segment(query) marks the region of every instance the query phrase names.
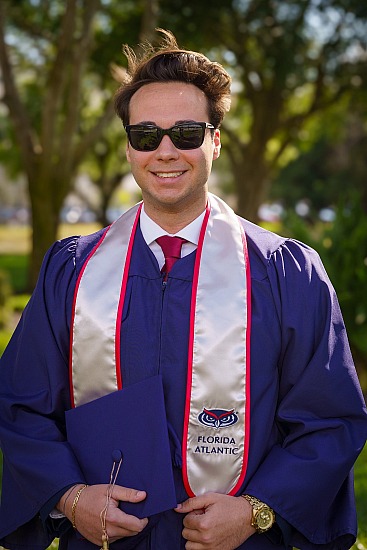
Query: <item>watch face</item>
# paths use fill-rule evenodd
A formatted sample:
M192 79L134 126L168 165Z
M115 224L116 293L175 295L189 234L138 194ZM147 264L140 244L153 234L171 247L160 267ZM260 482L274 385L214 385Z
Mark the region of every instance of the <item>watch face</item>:
M267 529L271 527L273 525L274 521L274 516L271 510L267 509L263 509L259 511L259 512L256 516L256 518L257 524L260 529Z

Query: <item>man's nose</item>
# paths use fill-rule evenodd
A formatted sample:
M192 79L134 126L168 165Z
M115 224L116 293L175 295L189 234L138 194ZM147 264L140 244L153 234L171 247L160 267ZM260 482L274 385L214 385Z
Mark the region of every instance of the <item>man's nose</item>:
M179 154L179 150L176 148L168 135L164 135L163 138L156 151L156 154L157 158L160 158L164 160L168 160L173 158L178 158Z

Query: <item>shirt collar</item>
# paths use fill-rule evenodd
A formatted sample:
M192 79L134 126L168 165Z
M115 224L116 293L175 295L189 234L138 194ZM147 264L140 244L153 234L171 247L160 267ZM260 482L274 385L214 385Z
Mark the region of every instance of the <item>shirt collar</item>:
M140 227L143 237L148 245L150 245L159 237L164 235L179 236L196 245L198 244L199 237L201 228L205 213L205 211L189 224L178 232L172 235L163 229L146 214L143 204L140 215Z

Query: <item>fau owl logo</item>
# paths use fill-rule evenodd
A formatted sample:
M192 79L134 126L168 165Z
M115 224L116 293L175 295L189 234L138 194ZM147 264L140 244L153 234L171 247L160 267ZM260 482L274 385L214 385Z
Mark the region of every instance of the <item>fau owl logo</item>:
M198 415L198 419L203 425L216 428L216 429L225 428L234 424L238 421L238 417L234 410L216 409L208 409L204 408L202 412Z

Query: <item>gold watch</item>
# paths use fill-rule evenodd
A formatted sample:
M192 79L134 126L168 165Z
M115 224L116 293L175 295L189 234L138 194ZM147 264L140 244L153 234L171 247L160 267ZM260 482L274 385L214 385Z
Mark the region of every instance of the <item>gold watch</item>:
M270 529L274 525L275 521L275 514L273 510L266 504L255 497L248 495L241 495L252 505L252 518L251 525L256 529L257 533L264 533Z

